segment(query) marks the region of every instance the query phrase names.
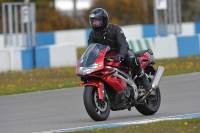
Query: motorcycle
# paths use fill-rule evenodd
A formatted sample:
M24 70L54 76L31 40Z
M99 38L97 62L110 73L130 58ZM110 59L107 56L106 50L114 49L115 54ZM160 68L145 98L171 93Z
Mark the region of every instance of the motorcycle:
M161 96L159 86L160 81L164 71L164 67L160 66L155 70L152 66L156 63L149 58L153 53L151 49L138 51L134 53L137 58L138 56L141 60L141 67L144 69L149 81L152 83L152 88L148 92L145 90L137 76L126 66L121 62L114 62L113 58L118 54L114 52L108 52L111 47L97 43L93 44L89 45L84 53L78 61L76 69L76 75L80 76L82 82L78 86L84 86L84 90L83 97L85 108L90 117L95 121L103 121L107 119L110 113L110 110L115 111L127 109L130 111L132 107L135 107L141 114L146 115L151 115L155 114L158 110L160 106L161 100Z

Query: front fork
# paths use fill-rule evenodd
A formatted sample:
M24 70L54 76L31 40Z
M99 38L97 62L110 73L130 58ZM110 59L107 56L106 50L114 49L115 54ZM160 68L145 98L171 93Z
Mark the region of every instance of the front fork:
M88 81L85 85L86 86L95 86L98 90L98 95L99 99L103 100L104 97L106 97L104 85L104 83L100 81L96 80L92 80Z

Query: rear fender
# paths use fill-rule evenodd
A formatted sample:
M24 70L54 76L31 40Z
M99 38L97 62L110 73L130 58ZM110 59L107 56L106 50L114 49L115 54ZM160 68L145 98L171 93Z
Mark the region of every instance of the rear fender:
M104 84L100 81L94 80L90 80L92 81L89 81L84 85L89 86L93 86L97 87L98 91L99 100L100 98L102 100L105 95L105 93L103 92L105 92L104 88Z

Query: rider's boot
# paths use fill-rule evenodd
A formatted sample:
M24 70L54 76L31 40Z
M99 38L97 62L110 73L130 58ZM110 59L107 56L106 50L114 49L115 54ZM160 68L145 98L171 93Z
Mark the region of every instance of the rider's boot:
M152 85L149 81L145 73L144 74L144 70L142 70L140 74L139 76L138 74L139 80L140 80L142 85L146 91L149 91L152 87Z

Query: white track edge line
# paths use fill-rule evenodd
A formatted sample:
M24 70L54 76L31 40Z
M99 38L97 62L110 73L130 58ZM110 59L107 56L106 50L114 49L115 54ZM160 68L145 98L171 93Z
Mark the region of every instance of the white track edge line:
M123 126L133 125L140 124L152 123L155 122L167 120L176 120L183 119L196 118L200 118L200 111L199 113L195 113L189 114L179 115L164 117L148 119L141 120L131 121L116 123L105 124L89 126L79 127L73 128L61 129L48 131L36 132L32 132L35 133L57 133L77 131L84 130L91 130L99 128L109 128Z

